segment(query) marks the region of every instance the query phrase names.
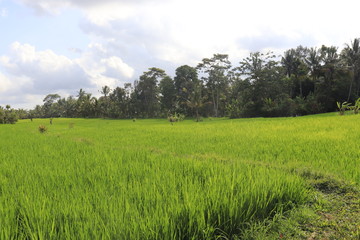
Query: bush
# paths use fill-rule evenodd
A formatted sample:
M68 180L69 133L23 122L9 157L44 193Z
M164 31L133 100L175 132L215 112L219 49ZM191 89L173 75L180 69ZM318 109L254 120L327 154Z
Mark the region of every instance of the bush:
M226 113L229 118L240 118L242 115L242 110L240 101L237 99L235 99L226 105Z
M47 132L48 129L47 128L45 125L40 125L38 128L38 129L40 133L43 133Z
M305 104L306 114L315 114L319 113L324 112L324 107L318 99L317 96L312 93L311 93L306 97L305 102Z
M15 112L11 112L7 114L7 116L6 123L10 124L14 124L18 121L18 117L16 113Z
M293 99L291 99L288 95L284 94L283 94L277 97L277 99L273 100L270 98L265 98L264 101L263 105L261 109L264 117L280 117L293 116L295 115L295 111L296 105Z
M185 115L184 114L174 113L173 115L171 114L168 115L168 118L169 122L174 123L172 122L176 122L183 121L185 119Z

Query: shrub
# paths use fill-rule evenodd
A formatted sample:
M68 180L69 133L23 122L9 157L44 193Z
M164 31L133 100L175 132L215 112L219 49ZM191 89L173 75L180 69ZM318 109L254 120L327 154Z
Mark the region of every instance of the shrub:
M315 94L311 93L306 97L305 102L306 115L307 114L314 114L324 112L324 108L323 103L322 105L320 101L318 101L318 97Z
M14 112L9 112L7 115L6 123L10 124L14 124L18 121L18 117L16 113Z
M168 115L168 118L169 122L174 123L172 122L176 122L183 121L185 119L185 115L184 114L174 113L173 115L171 114Z
M231 102L226 105L226 112L228 117L231 118L240 118L242 115L242 111L241 104L240 100L236 99L233 99Z
M45 125L40 125L38 128L38 129L40 133L43 133L47 132L48 129L47 128Z

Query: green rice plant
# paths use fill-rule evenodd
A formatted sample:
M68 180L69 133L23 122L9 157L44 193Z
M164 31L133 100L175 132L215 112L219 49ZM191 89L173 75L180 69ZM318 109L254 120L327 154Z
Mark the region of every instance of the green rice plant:
M328 176L346 181L356 186L360 185L359 156L357 141L360 128L357 116L348 115L338 119L334 113L294 118L258 119L215 119L196 123L187 119L174 127L165 120L142 120L135 123L127 120L85 119L57 119L51 130L42 136L34 134L35 130L31 122L21 120L15 125L1 125L0 152L0 239L199 239L240 238L254 228L254 223L281 216L287 210L299 207L307 202L311 191L305 179L312 174ZM48 119L33 119L36 124L43 125L48 123ZM75 129L68 130L69 123L77 124ZM343 145L349 147L343 152Z

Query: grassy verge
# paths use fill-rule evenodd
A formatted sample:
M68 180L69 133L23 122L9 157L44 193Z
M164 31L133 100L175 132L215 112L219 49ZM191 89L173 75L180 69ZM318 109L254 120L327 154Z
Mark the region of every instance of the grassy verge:
M271 239L293 239L322 240L327 239L360 240L360 192L358 188L352 184L346 183L340 180L336 180L331 177L326 177L319 175L310 175L307 173L302 175L307 181L312 190L310 201L296 208L274 216L274 217L261 222L254 222L249 229L245 230L241 236L237 236L232 239L252 239L256 240Z

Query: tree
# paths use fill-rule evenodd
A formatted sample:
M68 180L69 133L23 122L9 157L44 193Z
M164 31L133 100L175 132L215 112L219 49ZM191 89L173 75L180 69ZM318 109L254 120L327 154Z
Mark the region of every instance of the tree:
M179 108L180 112L186 115L190 115L192 114L192 110L187 104L190 99L190 94L194 91L195 85L199 84L198 74L196 69L187 65L184 65L177 68L175 74L174 80L176 95L176 100L179 106Z
M76 109L77 101L73 96L69 96L67 99L63 98L59 99L57 103L59 108L60 114L60 116L65 117L76 117L77 115Z
M78 93L77 98L78 96L78 100L83 98L86 94L86 92L81 88Z
M304 60L309 69L311 77L312 77L314 82L317 80L319 73L321 57L317 48L310 48L307 53Z
M0 106L0 124L15 124L18 120L19 116L18 118L17 112L13 109L12 110L10 105L6 105L5 109Z
M163 113L168 112L172 112L176 110L175 102L176 100L176 91L173 79L169 76L165 76L165 77L161 79L159 86L160 93L160 97L161 109Z
M203 78L209 91L212 100L214 116L217 117L219 116L219 110L225 110L225 105L226 97L230 82L229 76L229 71L231 67L231 63L228 59L228 55L224 54L214 54L212 58L204 58L201 63L199 63L197 67L202 73L207 74ZM224 104L220 105L220 104L223 99Z
M347 101L349 101L351 97L353 88L353 85L356 84L356 95L359 96L360 86L360 47L359 38L355 38L351 43L352 44L346 44L346 46L341 55L344 58L348 68L349 68L352 74L352 78L350 82L348 94L347 99Z
M103 86L101 91L99 92L103 94L106 99L107 96L111 91L110 87L109 87L105 85L106 86Z
M57 104L55 104L57 100L58 100L61 98L59 94L48 94L43 100L44 104L43 107L44 113L44 117L52 117L59 116L59 112L57 108Z
M111 117L120 118L129 118L130 116L130 105L129 107L130 101L130 94L131 84L125 84L124 87L125 88L117 87L111 92L109 96L110 106L110 115Z
M307 48L300 45L296 49L292 49L285 51L284 55L281 60L282 65L288 78L293 82L293 86L291 90L290 97L294 97L298 96L302 98L307 96L313 89L313 82L309 78L309 68L306 62L306 59L310 50Z
M285 93L289 92L285 79L285 72L278 61L276 60L276 56L269 52L265 54L258 52L254 53L250 53L250 56L245 58L240 62L240 66L234 69L234 71L237 71L237 74L243 77L245 81L248 81L251 85L251 99L247 99L247 103L251 103L248 107L252 117L255 113L260 114L266 99L270 99L275 100L281 93Z
M149 71L143 73L140 77L138 82L136 82L135 89L136 94L133 95L137 98L137 107L142 114L143 117L149 117L151 118L156 116L160 107L159 104L159 90L157 85L160 79L166 75L164 70L158 68L152 67L154 68L149 68Z
M199 115L200 110L205 104L206 97L203 96L203 86L201 82L197 82L193 87L193 89L190 93L189 95L189 99L187 100L187 104L189 107L190 108L194 110L197 123L200 119L200 113Z
M285 70L286 75L290 78L294 77L295 82L299 82L299 89L300 95L302 98L303 94L302 81L300 77L299 79L301 65L302 63L300 58L297 53L295 49L291 49L286 51L285 51L284 55L281 60L281 62Z
M102 118L103 117L108 117L110 115L109 110L109 106L110 104L108 96L111 91L110 87L106 86L103 86L100 92L101 93L104 95L98 99L99 109L97 110L100 110Z
M122 87L117 87L113 90L106 86L100 89L102 96L98 99L81 89L78 93L77 98L61 98L56 94L50 94L45 97L43 106L38 106L28 114L34 117L66 116L127 118L140 117L149 118L163 116L167 112L177 113L196 116L216 116L243 117L300 115L331 111L336 110L336 102L353 101L360 93L360 39L356 38L343 49L339 56L337 48L333 46L317 48L309 48L300 46L286 51L280 59L271 52L266 53L256 52L252 53L241 61L237 67L231 69L231 64L226 54L215 54L210 58L205 58L194 68L187 65L180 66L176 70L174 80L166 75L164 70L157 68L150 68L135 81L133 87L129 83ZM20 110L17 112L24 116L25 112ZM1 109L3 116L6 107Z
M87 93L83 90L81 88L78 94L78 97L76 105L77 112L78 116L85 117L93 117L98 116L99 113L98 108L98 101L95 97L91 97L92 94L91 93Z

